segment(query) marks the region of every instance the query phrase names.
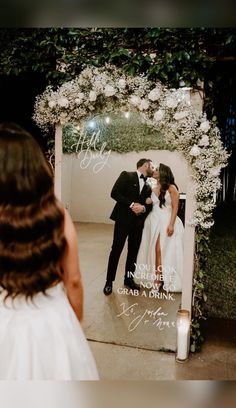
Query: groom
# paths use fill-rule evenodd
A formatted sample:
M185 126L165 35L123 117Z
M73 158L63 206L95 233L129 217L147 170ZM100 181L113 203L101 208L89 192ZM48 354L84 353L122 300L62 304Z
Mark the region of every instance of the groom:
M123 171L115 183L111 192L111 196L116 202L110 218L115 221L113 241L112 247L109 258L106 281L103 291L106 296L112 294L112 285L115 278L118 262L126 240L128 237L128 250L125 268L124 285L132 289L140 289L139 287L130 276L130 272L134 273L135 269L135 264L141 240L144 222L148 214L152 208L151 204L147 205L145 201L151 194L151 188L146 182L147 177L151 177L153 173L153 168L152 161L144 158L137 162L137 172L129 172Z

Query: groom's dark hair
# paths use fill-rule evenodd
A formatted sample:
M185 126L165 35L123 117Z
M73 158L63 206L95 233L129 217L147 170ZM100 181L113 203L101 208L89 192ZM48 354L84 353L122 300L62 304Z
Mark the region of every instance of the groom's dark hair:
M141 167L144 163L148 162L152 162L152 160L151 159L147 159L143 158L138 161L136 167L137 165L137 169Z

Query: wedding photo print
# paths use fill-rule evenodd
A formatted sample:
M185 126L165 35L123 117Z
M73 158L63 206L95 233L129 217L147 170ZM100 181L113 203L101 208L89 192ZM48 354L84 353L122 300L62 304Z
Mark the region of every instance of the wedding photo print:
M236 33L234 29L186 28L56 28L19 30L4 29L5 44L1 42L3 75L0 83L3 95L9 94L1 114L0 137L0 152L2 157L1 196L0 310L0 355L4 363L0 369L0 379L101 380L230 380L236 379L235 320L235 212L236 190L235 183L236 69ZM34 57L26 51L17 54L23 42L39 52ZM22 61L21 70L8 69L10 44L11 65ZM57 53L50 51L50 44L56 44ZM22 94L22 108L16 111Z

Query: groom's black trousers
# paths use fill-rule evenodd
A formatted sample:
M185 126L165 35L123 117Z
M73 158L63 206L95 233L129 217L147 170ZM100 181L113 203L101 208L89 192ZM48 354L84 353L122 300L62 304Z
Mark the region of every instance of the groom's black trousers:
M138 219L130 223L124 223L124 221L115 221L113 240L112 248L110 254L108 263L107 276L107 281L114 281L115 279L117 268L119 261L120 256L125 244L126 239L128 238L128 250L125 268L125 279L132 276L129 276L128 272L135 272L135 267L134 263L136 262L138 252L141 241L143 226L145 221Z

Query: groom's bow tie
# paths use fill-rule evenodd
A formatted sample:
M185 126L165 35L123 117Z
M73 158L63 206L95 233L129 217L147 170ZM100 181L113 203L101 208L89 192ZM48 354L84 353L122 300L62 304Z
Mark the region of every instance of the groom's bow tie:
M147 177L146 177L142 174L141 173L140 178L144 180L145 183L147 179Z

